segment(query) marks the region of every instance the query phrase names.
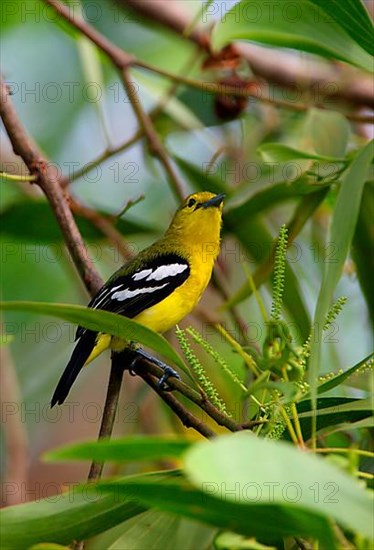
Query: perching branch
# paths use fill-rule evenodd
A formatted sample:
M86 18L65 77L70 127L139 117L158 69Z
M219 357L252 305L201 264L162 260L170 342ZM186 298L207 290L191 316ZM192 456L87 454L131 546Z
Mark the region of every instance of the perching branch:
M203 422L184 407L172 393L166 392L159 387L158 379L155 378L145 370L144 371L138 370L137 373L159 396L179 418L184 426L187 428L192 428L205 437L210 438L214 437L217 434L212 430Z
M168 378L168 384L171 389L177 391L183 395L189 400L194 403L216 422L217 424L226 428L231 431L238 431L242 430L242 426L236 422L236 421L219 410L210 402L204 393L199 393L190 386L184 383L183 381L173 377ZM132 368L135 373L142 377L146 373L150 374L158 379L160 379L164 374L162 369L153 363L142 358L138 360Z

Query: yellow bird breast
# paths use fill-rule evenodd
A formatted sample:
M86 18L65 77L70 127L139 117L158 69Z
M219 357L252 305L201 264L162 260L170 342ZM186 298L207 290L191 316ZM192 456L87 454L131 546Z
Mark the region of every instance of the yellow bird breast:
M185 282L175 289L169 296L135 316L134 320L143 325L159 333L164 333L178 323L192 311L200 299L210 280L216 254L208 254L203 257L201 252L195 255L199 261L191 262L189 275ZM118 338L113 338L109 335L101 333L97 337L96 344L88 359L85 364L88 364L106 349L110 347L116 351L121 351L128 343Z
M213 262L209 261L200 265L199 268L191 266L190 276L182 285L173 291L170 295L160 302L144 311L134 318L138 322L157 332L162 333L167 331L178 323L194 309L210 280L213 264Z

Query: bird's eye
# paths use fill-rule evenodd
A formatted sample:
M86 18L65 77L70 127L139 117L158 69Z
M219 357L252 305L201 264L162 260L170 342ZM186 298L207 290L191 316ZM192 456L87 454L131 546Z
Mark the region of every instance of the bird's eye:
M187 206L190 207L191 207L196 204L196 200L192 198L188 201Z

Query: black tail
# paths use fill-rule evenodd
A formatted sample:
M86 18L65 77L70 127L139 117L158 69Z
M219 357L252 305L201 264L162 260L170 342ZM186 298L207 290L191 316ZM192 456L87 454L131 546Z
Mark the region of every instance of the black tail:
M59 381L51 400L51 408L56 404L62 404L65 400L70 390L70 389L91 353L95 345L97 333L92 331L86 330L80 338L77 343L70 359Z

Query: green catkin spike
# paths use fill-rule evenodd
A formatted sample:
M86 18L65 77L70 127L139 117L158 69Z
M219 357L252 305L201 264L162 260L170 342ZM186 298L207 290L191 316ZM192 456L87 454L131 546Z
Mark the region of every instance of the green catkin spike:
M216 406L222 413L228 414L226 406L211 382L206 375L203 367L191 348L184 331L177 326L176 329L176 335L181 349L189 365L197 377L199 383L208 397L212 404Z
M285 423L281 421L277 421L274 426L266 436L267 439L278 440L280 440L286 428L286 427Z
M335 320L342 310L347 301L347 297L342 296L332 305L328 312L326 316L325 323L323 329L325 331L329 329L331 325Z
M352 374L350 375L352 376L365 373L366 372L368 372L373 369L374 363L374 355L370 357ZM329 372L322 376L319 376L318 380L319 384L321 384L333 379L340 375L344 373L343 369L340 369L336 372Z
M271 316L274 321L278 321L280 319L284 289L284 285L286 265L286 255L288 240L288 230L286 225L282 225L279 232L278 242L275 253L274 266L273 291L273 299L271 311Z
M328 330L342 310L347 301L347 297L342 296L332 305L328 312L326 316L325 321L323 328L324 331ZM299 359L302 365L305 366L306 364L306 360L310 354L310 344L311 334L308 338L302 347Z
M356 371L355 374L362 374L366 372L368 372L372 370L374 365L374 355L372 355L368 360L363 363Z
M193 338L195 342L202 346L203 348L214 360L222 369L223 371L227 373L230 378L243 390L243 392L247 393L247 389L234 372L231 371L226 362L223 358L201 335L197 330L190 326L186 331Z

